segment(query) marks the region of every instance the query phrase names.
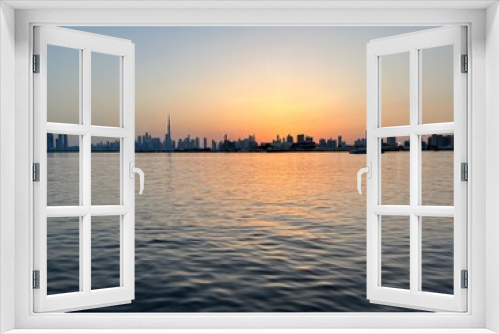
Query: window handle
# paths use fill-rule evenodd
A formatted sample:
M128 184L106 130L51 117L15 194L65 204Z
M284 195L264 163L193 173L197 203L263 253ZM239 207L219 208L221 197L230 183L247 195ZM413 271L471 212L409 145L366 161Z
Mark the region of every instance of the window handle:
M135 173L139 174L140 178L140 189L139 194L142 195L144 188L144 173L140 168L134 167L134 163L132 160L129 164L129 177L132 179L134 179Z
M367 173L367 178L371 179L371 162L367 162L367 167L361 168L357 173L357 187L359 194L362 194L361 186L361 182L362 174Z

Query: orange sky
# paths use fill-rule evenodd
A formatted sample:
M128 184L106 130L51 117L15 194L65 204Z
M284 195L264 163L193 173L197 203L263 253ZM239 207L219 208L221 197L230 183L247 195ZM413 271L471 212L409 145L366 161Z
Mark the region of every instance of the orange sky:
M158 137L165 137L167 113L171 113L173 138L178 139L187 136L221 140L226 133L232 139L243 138L255 133L258 141L270 141L276 137L303 133L314 136L315 140L341 135L349 142L364 135L366 124L366 44L370 40L425 29L429 27L71 27L76 29L129 39L136 43L136 134L140 135L147 131ZM403 125L408 119L408 63L403 59L396 60L384 68L383 88L383 125ZM117 62L96 55L92 62L92 73L99 77L99 87L91 92L100 100L93 99L93 123L100 125L117 118L108 114L117 112L119 104ZM453 110L449 102L453 92L438 90L451 79L448 72L438 76L442 68L439 61L425 66L428 79L424 88L426 99L424 103L430 121L436 120L436 116ZM49 75L49 89L59 92L57 100L49 101L49 114L59 115L67 112L71 93L66 100L60 98L62 90L73 87L67 82L52 82ZM77 68L78 58L70 65L68 56L58 59L55 55L52 68L59 66L68 77L69 68ZM439 60L447 60L442 52L433 58ZM73 85L77 86L78 80L74 79ZM97 104L103 104L104 108L98 108Z

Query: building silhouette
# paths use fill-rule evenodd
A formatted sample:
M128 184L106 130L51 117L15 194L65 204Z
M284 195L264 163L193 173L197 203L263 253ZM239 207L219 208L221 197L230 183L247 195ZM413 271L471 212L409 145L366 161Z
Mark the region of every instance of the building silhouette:
M165 141L164 145L165 151L172 151L174 150L174 146L172 138L171 127L171 120L170 115L169 113L168 118L167 131L165 137Z
M52 133L47 133L47 151L50 152L54 150L54 137Z

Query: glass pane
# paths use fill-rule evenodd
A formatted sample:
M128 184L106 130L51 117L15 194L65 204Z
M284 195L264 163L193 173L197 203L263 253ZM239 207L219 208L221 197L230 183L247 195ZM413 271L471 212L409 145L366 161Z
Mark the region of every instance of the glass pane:
M47 206L61 206L80 205L80 197L79 182L80 178L79 149L80 137L75 135L57 134L47 133Z
M453 134L445 134L443 135L434 135L422 137L422 152L421 156L422 162L422 192L421 201L422 205L435 205L454 206L454 138Z
M92 95L91 106L91 119L92 125L120 127L120 57L92 52L91 91Z
M422 70L421 78L422 100L422 124L446 122L453 122L454 118L454 104L453 97L454 99L453 53L453 45L421 50Z
M406 289L410 289L410 218L406 216L383 216L381 219L381 286L388 287Z
M116 287L120 287L120 235L121 231L120 216L107 216L103 217L97 216L93 216L91 221L92 223L91 230L92 246L91 254L92 268L91 289L98 289Z
M52 122L78 124L80 120L80 50L57 46L49 45L47 47L47 121Z
M453 255L454 239L454 219L445 217L433 218L435 217L422 217L422 238L422 291L450 294L454 293L454 259Z
M80 217L70 217L66 218L47 218L47 295L74 292L79 291L80 287L79 259Z
M381 204L386 205L410 205L410 146L409 137L389 137L387 138L381 138L382 149L381 154Z
M120 154L120 138L96 137L92 137L92 155L91 159L92 197L92 205L118 205L121 203L120 194L120 177L121 173Z
M381 122L382 127L410 125L410 89L409 66L409 52L399 54L381 56L381 67L380 71L381 81Z

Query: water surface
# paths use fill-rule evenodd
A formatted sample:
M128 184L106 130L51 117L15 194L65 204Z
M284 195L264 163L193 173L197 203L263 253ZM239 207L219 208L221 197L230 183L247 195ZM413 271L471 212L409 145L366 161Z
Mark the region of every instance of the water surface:
M100 309L111 312L341 312L408 311L369 303L366 296L366 200L356 189L356 171L365 165L366 156L341 153L230 153L168 153L162 154L136 154L136 165L146 173L145 194L136 196L136 299L130 304ZM78 223L63 224L63 220L49 223L49 293L78 291L78 246ZM431 219L425 222L424 286L427 291L449 292L453 290L452 224L442 219ZM409 276L408 217L394 217L383 221L383 283L389 286L405 284ZM93 222L93 252L93 285L101 287L117 285L117 221L112 217ZM92 204L115 204L119 192L118 153L93 153ZM453 193L445 190L452 180L448 167L452 165L453 152L424 152L423 178L426 197L434 197L437 204L448 204ZM384 153L383 181L385 204L393 199L396 204L409 198L409 152ZM59 175L78 163L78 153L50 153L49 158L49 205L78 201L78 184L72 181L60 181Z

